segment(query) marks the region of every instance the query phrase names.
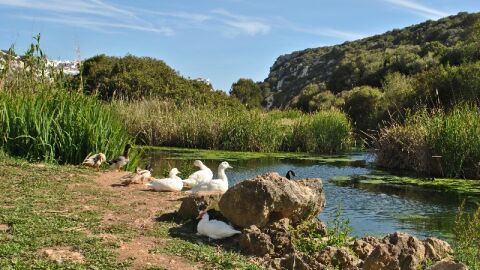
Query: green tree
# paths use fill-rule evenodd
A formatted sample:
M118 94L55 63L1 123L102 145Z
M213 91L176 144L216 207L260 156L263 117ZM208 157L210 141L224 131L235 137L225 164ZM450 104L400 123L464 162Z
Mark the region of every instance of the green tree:
M384 118L384 109L382 105L383 93L377 88L366 86L360 86L362 87L357 87L349 91L342 93L344 101L343 110L349 115L357 129L364 131L371 129L376 129L381 120Z
M230 95L238 99L243 104L248 108L260 108L265 97L265 93L262 92L262 88L259 84L254 82L252 79L241 78L236 82L232 84L230 91Z

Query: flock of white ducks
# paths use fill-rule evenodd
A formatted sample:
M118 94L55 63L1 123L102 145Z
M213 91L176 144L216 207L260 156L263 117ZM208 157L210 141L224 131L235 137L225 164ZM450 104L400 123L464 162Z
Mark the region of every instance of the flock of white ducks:
M190 188L189 193L194 193L206 191L225 193L228 189L228 178L224 170L234 168L226 161L220 163L218 167L218 179L213 179L213 172L199 160L195 160L193 164L200 169L193 173L187 178L183 180L176 175L180 173L177 168L172 168L167 178L158 179L152 178L151 174L152 170L151 166L147 165L144 170L137 169L136 172L122 183L126 184L142 182L146 180L150 181L145 185L149 188L156 191L179 192L186 188ZM230 225L222 221L211 219L206 211L201 211L198 217L200 220L197 226L197 234L205 236L215 240L230 237L241 232L235 229ZM125 166L129 162L128 152L132 145L126 144L123 155L109 161L110 169L119 170ZM106 161L106 157L102 152L88 157L84 160L83 164L98 169L102 163Z

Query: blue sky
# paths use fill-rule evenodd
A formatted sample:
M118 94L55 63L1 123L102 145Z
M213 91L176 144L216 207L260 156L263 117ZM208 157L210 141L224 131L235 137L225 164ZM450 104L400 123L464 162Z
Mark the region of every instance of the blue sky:
M407 26L430 19L435 19L463 11L480 12L480 0L474 0L301 0L292 1L280 0L156 0L117 1L109 0L0 0L0 48L5 49L14 44L17 52L24 52L34 34L42 33L42 47L51 59L75 59L77 46L83 59L99 54L122 56L128 53L140 56L148 56L161 59L185 76L193 78L201 77L210 79L216 89L229 90L231 84L239 78L251 78L262 81L267 75L270 67L278 56L305 48L336 44Z

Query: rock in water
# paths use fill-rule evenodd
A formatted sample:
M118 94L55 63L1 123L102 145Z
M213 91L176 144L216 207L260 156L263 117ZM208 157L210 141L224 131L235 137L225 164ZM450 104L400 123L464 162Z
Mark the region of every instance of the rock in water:
M297 181L290 181L286 178L281 176L277 173L268 173L249 180L245 180L227 191L220 200L219 205L221 213L234 224L241 227L247 227L254 225L260 228L283 218L288 218L293 225L298 224L305 220L317 215L322 211L325 205L325 196L323 190L322 179L308 179Z
M213 193L214 192L201 192L197 193L194 193L182 199L182 203L177 213L181 218L187 219L195 218L199 215L200 211L208 209L213 209L218 210L218 203L222 195L217 192Z

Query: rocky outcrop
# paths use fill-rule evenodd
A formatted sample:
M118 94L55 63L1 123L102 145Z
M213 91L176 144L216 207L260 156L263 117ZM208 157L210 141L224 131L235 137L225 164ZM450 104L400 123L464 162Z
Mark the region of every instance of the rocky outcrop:
M222 195L218 193L206 192L201 192L199 193L194 193L182 199L182 203L177 213L180 218L187 219L196 218L199 214L200 211L207 209L213 209L218 210L218 203Z
M219 203L221 213L230 221L235 225L246 228L252 225L261 228L287 217L293 225L298 224L319 214L323 209L325 205L325 198L321 179L307 179L299 181L293 181L281 176L277 173L268 173L249 180L246 180L229 189L222 197Z
M339 269L354 270L358 269L369 270L414 270L424 268L427 262L437 262L442 260L447 261L437 265L432 269L466 269L463 264L451 263L452 257L452 251L447 242L434 238L428 238L421 241L414 237L405 233L395 232L381 239L370 236L355 240L349 247L341 247L329 246L313 254L308 255L301 252L294 246L295 239L289 229L290 224L288 219L283 219L262 228L253 225L243 231L239 239L239 245L242 252L261 258L268 267L275 269Z
M363 269L367 270L388 269L414 270L424 265L427 260L434 262L445 259L451 259L453 251L447 242L434 238L428 238L422 241L410 235L404 233L396 232L385 237L375 246L373 239L361 239L354 242L353 249L360 257L365 257L364 265ZM365 256L373 245L375 248L366 257Z

